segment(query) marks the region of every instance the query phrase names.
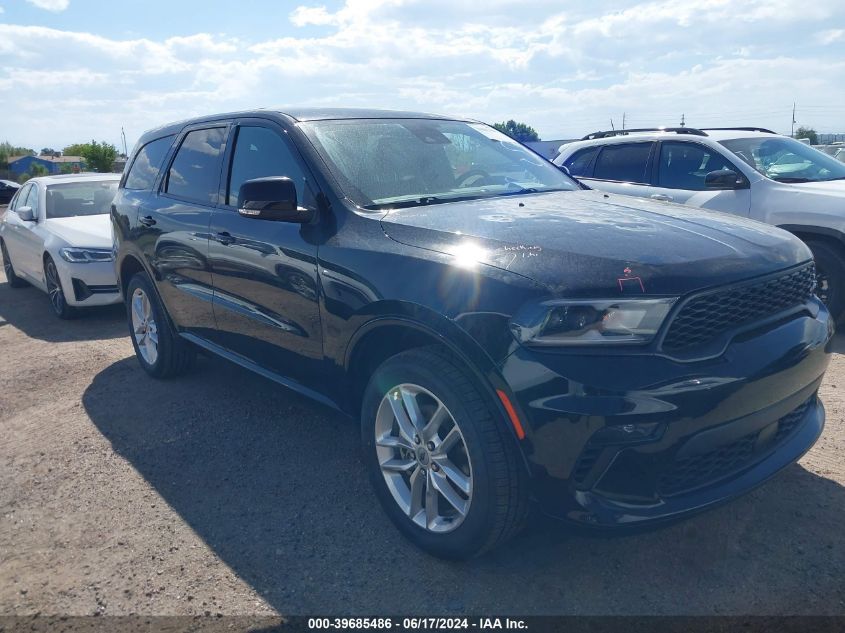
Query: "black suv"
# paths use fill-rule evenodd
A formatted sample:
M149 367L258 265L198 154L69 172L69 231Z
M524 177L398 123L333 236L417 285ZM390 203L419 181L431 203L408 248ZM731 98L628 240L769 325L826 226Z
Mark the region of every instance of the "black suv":
M534 501L547 513L571 522L607 528L670 520L744 493L800 457L820 437L825 414L816 394L829 359L832 321L813 291L815 280L810 252L796 237L767 225L717 214L587 190L543 158L482 123L414 113L311 108L283 113L264 110L205 117L148 131L135 148L112 208L117 268L135 350L144 371L163 379L189 370L198 348L210 351L360 419L365 461L381 504L400 530L419 546L439 556L461 558L484 552L518 531Z

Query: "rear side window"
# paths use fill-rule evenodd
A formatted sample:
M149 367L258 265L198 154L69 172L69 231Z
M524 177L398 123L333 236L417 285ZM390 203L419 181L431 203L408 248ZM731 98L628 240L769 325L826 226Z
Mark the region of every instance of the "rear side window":
M125 181L124 188L134 190L151 190L153 186L164 159L173 140L173 136L168 136L148 143L138 152Z
M646 170L653 143L645 142L643 143L635 143L611 145L604 146L596 161L593 178L604 180L637 183L647 183Z
M215 204L218 197L221 156L227 128L209 128L189 132L184 139L168 171L166 192L176 196L206 204Z
M568 169L571 175L576 176L589 176L590 172L590 166L599 150L599 147L590 147L576 152L564 161L563 165Z

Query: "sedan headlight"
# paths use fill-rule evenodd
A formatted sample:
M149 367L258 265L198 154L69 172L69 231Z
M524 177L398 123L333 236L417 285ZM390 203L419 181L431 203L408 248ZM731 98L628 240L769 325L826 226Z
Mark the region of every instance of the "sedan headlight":
M72 263L81 263L110 262L114 260L112 249L77 248L66 247L59 250L60 256L66 261Z
M511 320L511 329L518 340L523 343L542 345L643 344L653 340L677 298L661 298L657 299L627 299L551 301L524 309Z

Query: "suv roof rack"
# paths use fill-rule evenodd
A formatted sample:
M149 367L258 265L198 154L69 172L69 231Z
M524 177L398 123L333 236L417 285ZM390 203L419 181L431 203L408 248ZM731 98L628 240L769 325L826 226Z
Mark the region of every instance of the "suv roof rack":
M758 127L749 126L751 127L715 127L701 128L702 130L721 131L739 131L760 132L773 134L777 134L777 133L769 129Z
M673 132L679 134L686 134L698 136L708 136L707 133L700 129L688 127L657 127L653 128L643 128L625 129L606 131L598 131L585 136L580 140L591 140L616 136L623 136L631 133L646 132Z

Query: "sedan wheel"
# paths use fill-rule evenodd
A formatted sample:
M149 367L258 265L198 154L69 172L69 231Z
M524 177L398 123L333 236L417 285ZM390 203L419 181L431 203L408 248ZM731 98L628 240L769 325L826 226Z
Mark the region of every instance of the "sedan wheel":
M58 271L54 262L51 257L47 256L45 260L44 268L46 285L48 294L52 308L57 316L62 319L69 319L75 317L75 310L67 302L62 287Z
M132 330L138 350L143 359L151 366L155 364L158 357L158 330L148 295L140 288L136 288L131 299L131 314Z
M395 501L406 515L417 525L432 532L448 532L457 528L467 515L472 499L472 472L463 435L453 416L442 402L432 393L419 385L403 384L390 389L382 400L376 417L375 438L378 458L383 477Z
M0 255L2 255L4 271L7 282L12 288L20 288L28 285L26 281L17 276L12 265L11 259L4 241L0 240Z

